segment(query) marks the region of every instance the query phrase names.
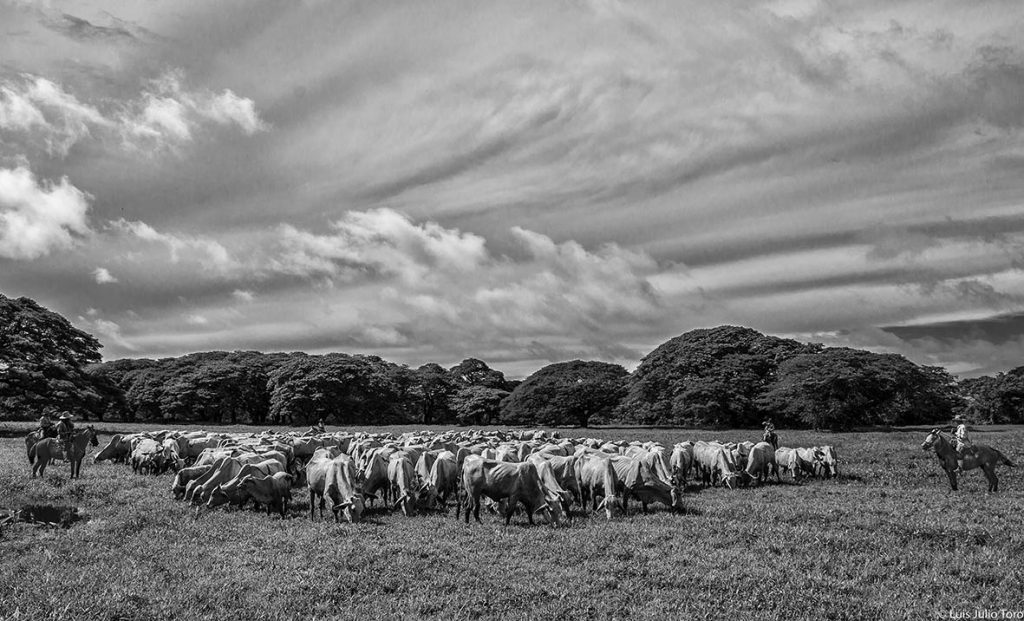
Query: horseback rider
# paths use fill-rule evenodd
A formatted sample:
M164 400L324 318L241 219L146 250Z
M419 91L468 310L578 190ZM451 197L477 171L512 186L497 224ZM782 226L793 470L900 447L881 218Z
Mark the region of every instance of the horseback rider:
M322 416L313 427L316 433L326 433L326 430Z
M764 427L763 440L772 444L773 448L777 450L778 448L778 437L776 433L774 423L770 417L761 423Z
M74 427L71 414L65 411L59 416L57 427L58 437L66 459L68 459L71 454L72 443L74 431Z
M972 457L977 455L969 436L969 429L963 416L958 414L952 419L953 427L952 431L958 466L957 471L963 472L963 463L965 458Z
M53 423L48 414L44 413L39 420L39 429L41 438L53 437L55 436L55 432L53 428Z

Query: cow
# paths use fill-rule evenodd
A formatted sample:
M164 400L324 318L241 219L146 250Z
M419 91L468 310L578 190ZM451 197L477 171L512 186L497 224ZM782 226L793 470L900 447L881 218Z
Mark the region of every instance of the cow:
M391 496L393 500L393 508L401 508L404 515L408 517L414 514L417 501L417 492L415 484L415 472L413 463L409 454L403 450L392 454L388 462L387 473Z
M527 460L536 464L543 460L550 464L554 475L560 486L570 492L575 500L582 505L582 498L578 465L580 458L573 456L562 456L541 452L537 452L530 455Z
M615 470L608 458L595 455L584 456L580 469L581 491L581 499L585 510L588 503L592 504L591 510L595 512L600 509L604 509L608 520L613 519L615 512L623 510L620 494L621 485L618 480ZM603 499L598 503L599 495Z
M821 457L819 463L816 467L816 474L821 477L826 478L838 477L837 458L835 448L829 445L819 447L814 447Z
M160 443L153 439L149 438L139 438L138 442L134 442L134 447L131 454L131 464L135 473L142 471L149 473L157 472L158 474L163 462L162 448Z
M247 453L234 457L221 458L213 464L209 472L194 480L187 483L185 490L185 499L197 507L207 502L211 493L215 487L234 478L244 465L263 461L264 457L251 453Z
M386 494L389 484L387 463L380 453L378 448L363 454L362 465L359 469L362 482L362 493L364 500L369 499L371 506L379 493ZM385 496L385 506L387 500Z
M248 475L241 479L239 486L243 493L258 503L264 505L269 516L272 508L277 508L284 519L287 511L287 503L291 498L291 487L293 478L291 474L282 471L268 476Z
M754 445L749 451L745 473L748 477L758 485L767 481L770 473L774 471L776 467L775 456L775 451L773 447L770 443L762 441Z
M623 491L622 504L625 512L628 508L628 499L630 495L636 496L641 502L643 512L647 513L649 502L656 501L681 512L684 508L682 498L682 492L679 488L660 478L650 464L646 456L636 457L623 456L610 457L611 464L615 470Z
M187 483L196 479L211 471L212 465L197 466L186 467L177 471L171 485L171 491L175 498L179 500L184 497Z
M553 523L549 505L535 465L531 463L500 462L475 456L466 457L463 467L462 479L465 502L465 523L469 523L469 514L472 509L476 522L481 522L479 514L481 503L481 496L485 495L496 503L507 498L507 509L505 513L505 524L509 525L516 506L520 503L524 505L529 523L534 524L533 515L536 511L549 523ZM457 508L456 519L459 517Z
M180 454L180 444L176 438L165 438L162 443L161 450L162 454L161 473L164 472L169 468L176 472L185 466L185 461Z
M776 463L776 478L781 481L780 471L790 472L795 482L803 479L805 475L809 474L813 475L816 459L814 451L810 449L802 449L785 447L781 447L775 451Z
M130 443L127 436L120 434L115 434L104 448L95 455L94 462L98 462L106 460L112 460L116 463L123 462L127 459L130 453Z
M343 517L351 523L358 522L364 509L364 505L357 479L355 465L351 457L342 452L333 458L329 458L326 452L322 453L319 449L306 465L307 486L310 492L310 520L315 519L315 508L319 499L320 517L323 517L324 506L327 499L331 500L331 510L337 523Z
M437 508L446 509L448 498L458 491L458 476L459 470L456 455L449 450L442 450L434 460L429 472L420 489L420 496L421 506L432 509Z
M211 491L206 504L207 508L212 509L224 504L230 503L241 507L249 497L239 493L241 480L248 476L270 476L285 470L277 459L270 458L256 463L244 464L231 479L214 487Z
M676 444L673 449L670 459L670 470L677 481L684 485L694 462L694 443L689 441Z
M703 485L714 485L720 481L725 487L732 489L736 487L738 474L729 452L723 445L715 443L697 442L694 446L694 462Z
M572 494L561 485L553 470L552 464L546 460L532 461L528 463L533 463L537 470L551 514L551 518L554 524L560 524L563 514L567 519L571 519L571 510Z
M823 462L823 455L819 448L810 448L798 447L796 449L800 462L803 473L810 476L814 476L820 468Z

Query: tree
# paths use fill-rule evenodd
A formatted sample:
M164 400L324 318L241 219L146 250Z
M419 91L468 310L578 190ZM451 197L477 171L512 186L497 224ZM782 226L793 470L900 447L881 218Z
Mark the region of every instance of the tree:
M436 363L428 363L418 368L415 375L417 381L418 395L421 406L423 424L427 425L445 421L450 418L451 411L449 405L449 400L458 389L458 385L454 378L444 369Z
M853 426L915 424L950 418L956 403L953 380L944 370L930 367L921 367L896 354L881 354L846 348L828 348L816 352L797 355L779 364L777 379L761 399L761 406L776 417L791 424L816 428L848 429Z
M1018 367L1006 372L991 376L985 376L963 380L960 385L965 400L962 410L970 420L995 424L1017 424L1024 423L1024 367Z
M44 308L29 298L13 299L0 295L0 417L25 419L34 418L43 413L72 412L84 418L101 417L108 411L111 385L105 383L96 384L82 367L101 360L99 350L102 346L96 338L74 327L62 316Z
M449 369L449 374L457 385L463 388L471 386L478 386L506 391L511 390L503 374L499 371L492 369L482 361L474 358L467 358L459 364Z
M593 420L610 416L622 398L628 373L619 365L603 362L575 360L546 366L533 374L516 387L504 402L501 415L503 422L517 424L536 424L553 426L574 425L587 427Z
M452 398L452 410L459 425L490 425L496 423L501 413L501 403L511 394L504 390L477 385L464 388L458 391Z
M756 424L762 415L757 406L758 399L775 379L778 364L797 354L819 350L820 346L802 344L796 341L763 335L749 328L729 326L690 331L661 345L645 357L629 379L626 395L617 415L625 421L643 424L699 424L741 426Z

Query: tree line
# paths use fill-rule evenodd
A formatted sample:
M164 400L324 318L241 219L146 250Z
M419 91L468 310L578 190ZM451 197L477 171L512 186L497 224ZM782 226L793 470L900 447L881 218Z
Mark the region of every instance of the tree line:
M646 356L632 373L613 363L578 360L547 365L521 381L512 381L474 357L447 369L433 363L414 368L366 355L213 351L162 359L129 359L101 362L99 341L28 298L11 299L0 295L0 418L25 420L67 409L86 419L193 423L309 425L321 419L332 425L418 424L592 426L600 424L755 427L768 417L781 427L844 429L856 426L924 424L947 420L959 412L977 422L1024 423L1024 367L994 376L959 381L939 367L919 366L899 355L829 347L765 335L749 328L730 326L694 330L667 341Z

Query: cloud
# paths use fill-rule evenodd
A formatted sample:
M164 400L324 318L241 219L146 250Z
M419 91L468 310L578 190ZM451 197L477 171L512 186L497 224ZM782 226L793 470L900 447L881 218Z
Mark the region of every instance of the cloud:
M120 219L109 224L112 231L128 235L143 241L162 245L168 250L171 263L178 263L185 260L199 262L204 270L216 273L226 273L236 268L238 264L224 245L213 239L202 236L180 235L160 232L143 222Z
M137 351L137 347L132 343L124 338L121 327L118 323L100 317L95 313L90 313L88 317L78 316L78 325L90 333L97 334L102 345L109 350L112 344L118 352L133 353Z
M232 292L232 297L237 300L241 302L249 303L254 301L255 297L254 293L252 291L237 289Z
M126 143L137 148L166 148L194 140L194 133L204 125L236 126L245 134L250 135L266 129L266 124L258 117L253 100L240 97L229 89L217 94L207 91L187 91L182 84L182 72L167 72L151 83L151 90L144 93L137 101L130 103L120 117L120 128Z
M435 223L415 224L397 212L385 208L364 212L350 212L332 224L333 233L324 235L303 231L289 225L280 227L280 254L272 260L271 269L284 273L305 276L327 275L353 279L361 275L376 274L395 276L410 284L431 278L435 272L464 273L471 271L488 257L483 238L474 234L445 229Z
M40 182L26 166L12 169L0 168L0 257L18 260L32 260L48 254L53 250L70 248L74 244L76 236L84 236L91 232L86 218L89 207L89 196L71 184L65 176L56 184L44 181Z
M73 95L67 92L58 84L42 77L22 74L19 79L0 80L0 131L32 133L41 138L47 152L53 155L65 156L74 144L91 133L93 127L111 127L113 123L96 108L80 101Z
M111 274L106 268L98 267L92 272L96 283L101 284L117 283L118 279Z
M206 90L189 90L183 85L184 77L182 71L170 71L149 82L148 89L132 99L105 101L99 106L83 102L58 83L40 76L23 74L18 77L0 80L0 131L20 135L22 140L41 142L46 152L52 156L66 157L75 144L88 137L117 136L123 145L135 150L158 151L175 148L195 140L198 131L211 126L236 127L248 136L268 128L260 118L253 101L226 89L219 93Z

